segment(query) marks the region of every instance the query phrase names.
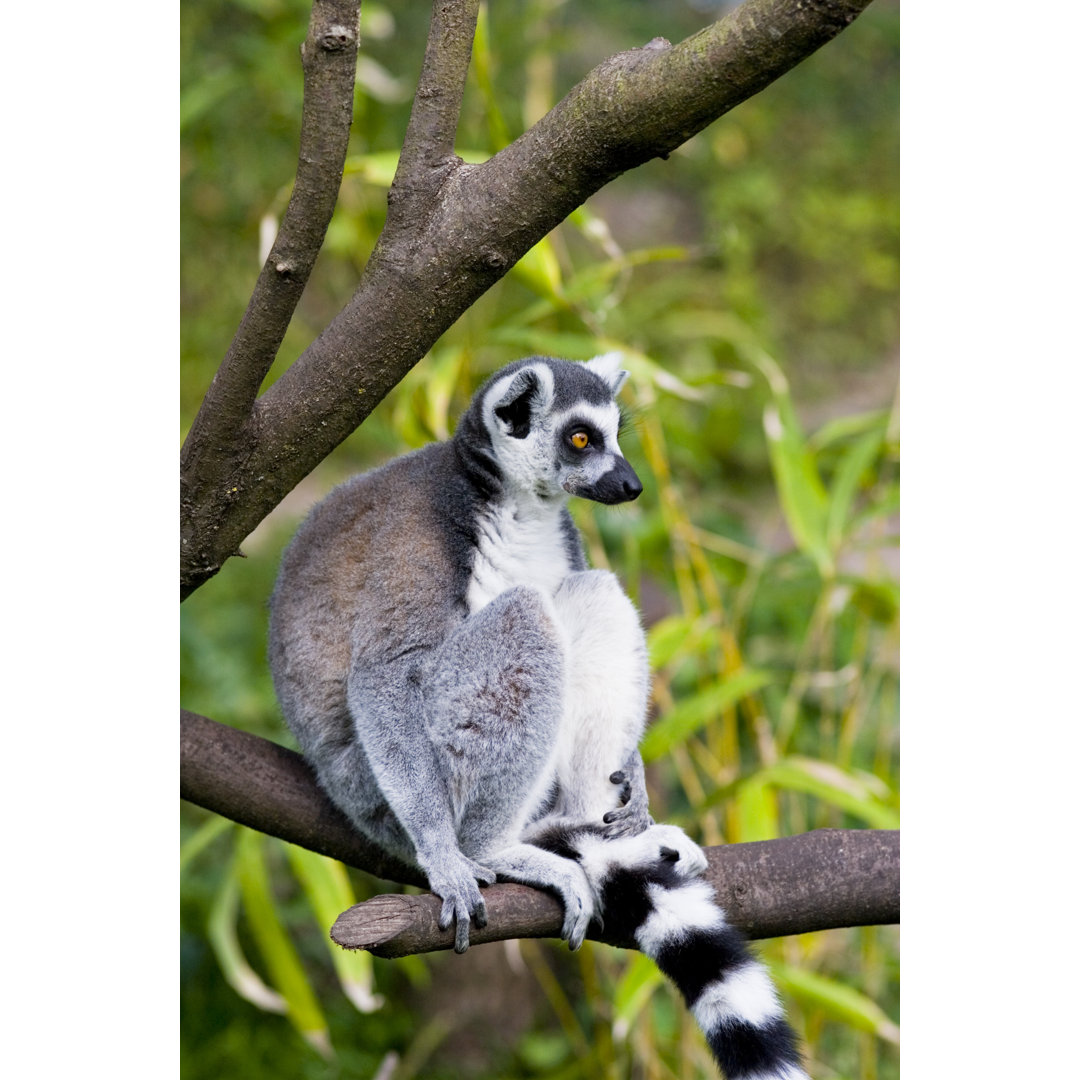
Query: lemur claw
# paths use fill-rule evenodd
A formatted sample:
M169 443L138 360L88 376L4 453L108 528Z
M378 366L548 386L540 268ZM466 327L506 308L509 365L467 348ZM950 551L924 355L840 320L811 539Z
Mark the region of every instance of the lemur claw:
M610 774L609 781L620 788L619 793L620 806L626 806L630 801L632 793L632 783L627 777L625 771L619 770ZM605 815L605 823L609 823L609 816Z
M491 884L497 879L494 872L470 859L462 857L459 865L443 867L440 872L428 872L430 889L443 900L438 922L439 928L444 931L455 925L454 951L463 954L469 946L470 921L474 922L479 929L487 925L486 905L479 889L479 884Z

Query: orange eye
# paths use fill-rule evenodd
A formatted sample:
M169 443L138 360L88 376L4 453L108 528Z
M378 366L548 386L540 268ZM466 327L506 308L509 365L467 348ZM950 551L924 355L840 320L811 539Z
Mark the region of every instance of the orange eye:
M576 431L570 437L570 442L575 448L580 450L586 448L589 443L589 437L584 431Z

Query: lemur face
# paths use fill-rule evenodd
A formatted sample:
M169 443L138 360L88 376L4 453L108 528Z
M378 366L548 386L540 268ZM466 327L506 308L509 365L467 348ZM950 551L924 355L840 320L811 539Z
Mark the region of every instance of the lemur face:
M606 504L616 504L636 499L641 494L642 485L634 470L622 455L618 443L621 413L613 401L609 406L598 408L581 404L564 413L552 417L561 489L568 493Z
M484 416L497 461L508 486L520 494L530 494L543 500L556 500L572 494L609 505L635 500L643 489L640 481L617 445L621 415L614 396L628 374L615 369L613 358L601 357L583 364L537 359L496 380L484 397Z

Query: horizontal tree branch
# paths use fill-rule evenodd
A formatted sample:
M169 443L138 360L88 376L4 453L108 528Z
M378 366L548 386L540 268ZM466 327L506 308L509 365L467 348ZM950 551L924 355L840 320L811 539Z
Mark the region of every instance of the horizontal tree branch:
M457 318L553 227L615 176L673 148L800 62L852 22L871 0L749 0L730 15L674 47L662 39L609 59L595 69L532 129L483 165L467 166L454 160L439 169L421 216L411 195L408 214L388 213L387 224L351 301L256 404L242 454L228 480L203 487L197 524L188 511L181 570L183 596L210 577L272 508L359 425ZM446 4L452 54L445 67L458 78L464 52L462 31L474 13L470 0ZM444 142L457 83L439 108L430 110L432 147Z
M180 715L180 797L249 827L328 856L375 875L406 884L426 885L426 878L417 870L389 857L363 838L318 787L314 772L300 754L261 737L241 731L183 709Z
M730 921L752 940L840 927L899 923L899 831L828 829L775 840L705 848L708 864L705 875ZM386 959L454 947L454 932L437 927L442 902L430 893L422 896L383 895L352 907L340 915L330 932L333 940L345 948L364 949ZM517 884L499 884L483 889L489 923L469 930L472 944L524 937L558 937L563 918L561 902L546 893ZM593 924L588 937L619 947L634 948L634 942L608 935Z
M707 848L708 878L729 918L753 939L846 926L870 925L899 922L899 832L871 830L822 830L779 840ZM299 754L266 740L181 710L181 797L231 819L390 880L424 886L426 882L417 870L390 858L362 838L317 786L312 770ZM335 924L333 939L348 948L367 948L383 957L453 947L452 931L438 931L439 900L430 896L382 896L350 909ZM474 928L469 937L475 943L518 937L558 936L562 918L560 902L545 893L513 884L498 884L485 890L489 920L486 928ZM599 935L596 939L626 947L633 944Z

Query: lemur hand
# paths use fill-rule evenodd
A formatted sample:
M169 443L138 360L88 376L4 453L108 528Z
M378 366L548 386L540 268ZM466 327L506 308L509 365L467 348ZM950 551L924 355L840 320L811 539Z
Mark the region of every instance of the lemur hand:
M426 868L430 890L443 900L438 923L440 930L446 930L455 921L455 952L462 953L468 948L470 916L479 928L487 924L486 906L477 883L492 884L496 879L496 873L457 852L442 855L435 864Z
M602 819L606 827L605 836L613 839L618 837L635 835L643 831L653 823L648 813L648 802L644 784L643 770L640 770L637 784L627 771L621 769L611 774L610 781L617 786L620 805L617 809L607 812Z
M596 903L594 891L586 876L579 865L568 861L566 869L566 876L552 881L551 885L560 895L564 908L564 918L561 935L573 952L579 949L585 937L589 924L596 915Z

